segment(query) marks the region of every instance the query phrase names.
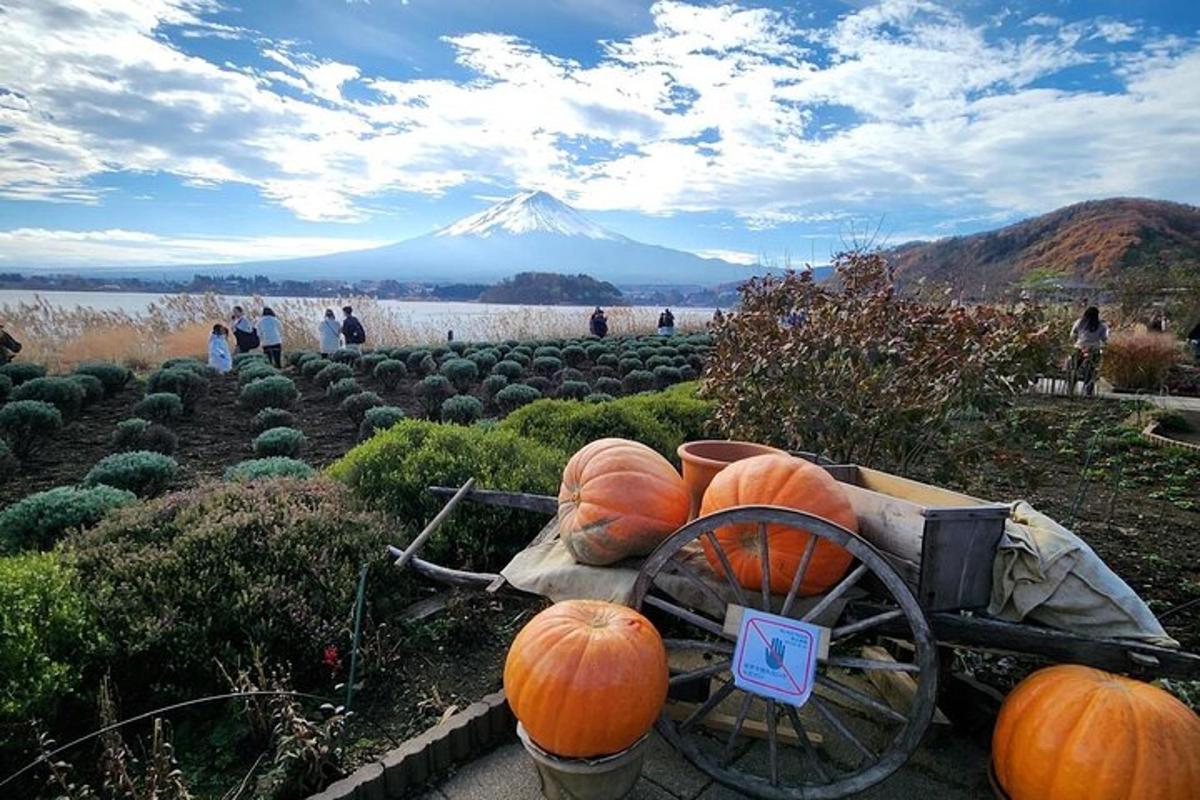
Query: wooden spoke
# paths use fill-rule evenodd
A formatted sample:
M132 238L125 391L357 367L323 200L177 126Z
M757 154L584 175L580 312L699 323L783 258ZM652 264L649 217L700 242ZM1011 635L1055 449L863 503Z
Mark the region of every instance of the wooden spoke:
M705 717L731 694L735 687L734 682L730 681L721 686L717 691L713 692L707 700L681 723L679 727L680 731L684 732L697 722Z
M778 756L777 717L776 701L772 699L767 699L767 723L769 743L769 761L770 781L773 787L779 784Z
M832 656L824 661L827 666L848 669L907 672L914 673L920 672L920 667L915 664L901 662L876 660L854 657Z
M762 607L764 612L771 613L771 591L770 572L769 549L766 523L761 521L758 525L758 543L762 577L761 582Z
M703 667L673 676L669 680L669 684L673 686L688 683L692 681L717 675L731 668L731 661L727 660L723 660Z
M644 600L645 603L668 613L694 625L714 635L724 638L734 638L730 635L725 633L721 625L707 618L653 595L647 595Z
M783 616L787 616L797 596L801 585L816 548L818 537L810 534L809 540L802 555L797 571L794 576L780 613Z
M727 598L722 597L695 569L683 562L682 559L674 558L669 563L672 568L689 579L696 584L711 598L716 602L718 608L722 608L726 606L728 602Z
M727 762L732 755L736 740L741 731L755 695L745 692L733 727L727 740L723 752L722 761Z
M728 655L732 655L734 649L733 645L725 641L718 642L712 641L685 639L663 639L664 647L669 651L673 650L696 651Z
M831 590L811 609L802 616L801 620L807 622L817 618L865 575L868 570L867 564L862 563Z
M821 762L815 748L809 739L807 731L801 721L795 707L789 704L783 705L800 743L801 748L804 752L807 760L822 782L829 782L830 775Z
M860 741L831 709L817 697L813 696L809 701L823 718L844 738L848 741L864 756L870 761L874 761L878 758L876 753Z
M904 616L904 612L900 609L894 609L833 629L831 636L833 642L851 635Z
M747 599L740 585L736 579L731 565L728 558L716 537L713 531L707 531L704 535L716 554L722 566L725 576L738 603L744 607L750 607Z
M889 719L902 724L908 722L908 718L886 705L857 690L836 681L824 675L818 675L816 680L817 684L835 693L852 700L868 708Z

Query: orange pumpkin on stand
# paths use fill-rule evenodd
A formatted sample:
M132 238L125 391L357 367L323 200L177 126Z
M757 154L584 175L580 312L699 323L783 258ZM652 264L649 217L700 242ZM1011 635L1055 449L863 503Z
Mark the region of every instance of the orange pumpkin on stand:
M767 454L734 462L718 473L706 489L700 509L701 517L734 506L751 505L779 506L806 512L823 518L853 532L857 532L857 518L847 494L835 478L822 468L802 459L783 454ZM739 584L750 590L761 590L763 580L757 522L723 526L714 532ZM812 534L804 530L773 523L767 526L771 593L786 595L798 570L802 556ZM829 540L819 539L799 589L801 597L826 591L843 577L853 559L849 552ZM706 537L703 544L708 561L719 575L724 575L724 567Z
M607 438L591 442L572 456L564 471L559 496L558 524L560 537L576 562L593 565L606 565L630 556L649 554L665 538L688 521L689 495L678 472L664 457L643 444L619 438Z
M1012 800L1196 800L1200 795L1200 718L1174 696L1150 684L1078 665L1061 665L1040 670L1021 682L1006 698L997 721L992 744L992 761L997 781Z
M649 620L631 608L602 601L568 599L540 612L520 631L510 647L504 670L504 686L508 703L529 736L544 751L567 758L589 758L617 753L636 743L654 724L666 699L668 687L668 661L662 638Z

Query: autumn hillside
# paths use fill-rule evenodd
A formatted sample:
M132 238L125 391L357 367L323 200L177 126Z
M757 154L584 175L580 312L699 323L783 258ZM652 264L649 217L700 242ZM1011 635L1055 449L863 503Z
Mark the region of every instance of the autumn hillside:
M909 284L923 278L975 293L989 293L1038 276L1057 275L1070 284L1103 285L1128 269L1142 267L1166 268L1177 267L1200 270L1200 207L1139 198L1114 198L1076 204L993 231L929 242L913 242L894 248L889 255L902 282Z

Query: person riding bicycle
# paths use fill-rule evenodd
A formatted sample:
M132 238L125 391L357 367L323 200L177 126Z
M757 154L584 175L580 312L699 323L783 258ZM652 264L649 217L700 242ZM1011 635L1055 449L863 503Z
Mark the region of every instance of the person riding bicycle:
M1071 335L1074 348L1071 363L1072 376L1080 375L1084 384L1085 394L1089 396L1094 393L1096 376L1103 347L1107 341L1109 332L1108 325L1101 320L1098 308L1090 305L1072 327Z

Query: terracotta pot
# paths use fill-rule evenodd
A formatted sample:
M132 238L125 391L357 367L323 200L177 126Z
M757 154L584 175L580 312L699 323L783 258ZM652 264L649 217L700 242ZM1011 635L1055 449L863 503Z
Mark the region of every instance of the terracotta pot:
M683 443L677 451L682 463L682 475L691 499L689 520L696 518L705 491L716 474L729 464L739 460L765 454L786 454L784 450L761 444L730 440L703 440Z

